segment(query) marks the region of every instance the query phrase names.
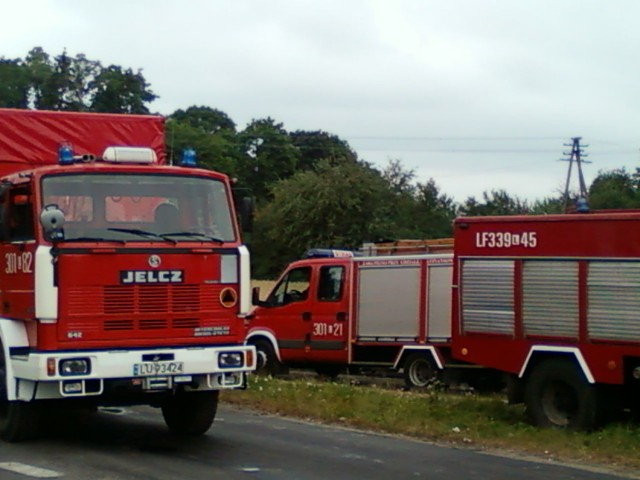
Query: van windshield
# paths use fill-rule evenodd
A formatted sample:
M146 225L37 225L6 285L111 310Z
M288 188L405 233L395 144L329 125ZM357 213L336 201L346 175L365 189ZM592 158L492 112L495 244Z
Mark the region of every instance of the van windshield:
M172 243L191 241L206 241L227 242L236 240L236 231L225 183L214 178L155 174L107 174L84 173L80 174L61 174L46 176L42 178L42 207L55 204L65 216L64 237L66 241L99 240L120 241L168 241Z

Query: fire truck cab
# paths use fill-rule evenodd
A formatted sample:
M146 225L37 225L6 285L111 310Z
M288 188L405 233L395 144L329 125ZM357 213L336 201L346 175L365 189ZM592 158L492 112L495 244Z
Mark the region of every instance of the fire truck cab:
M37 434L39 418L55 403L88 406L148 404L159 407L170 430L189 435L203 434L214 421L220 390L245 387L246 374L255 368L254 348L244 345L244 315L250 308L249 254L240 239L228 178L223 174L197 168L188 154L182 166L162 165L163 145L162 118L152 117L0 110L0 168L5 174L0 179L0 315L0 437L10 441L29 439ZM109 145L115 139L127 145Z

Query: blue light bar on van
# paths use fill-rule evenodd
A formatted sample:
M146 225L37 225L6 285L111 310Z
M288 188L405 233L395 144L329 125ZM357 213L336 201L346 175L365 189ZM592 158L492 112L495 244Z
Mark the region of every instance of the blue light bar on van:
M314 248L307 251L305 257L308 258L341 258L358 256L362 255L358 252L351 251L347 250L329 249Z

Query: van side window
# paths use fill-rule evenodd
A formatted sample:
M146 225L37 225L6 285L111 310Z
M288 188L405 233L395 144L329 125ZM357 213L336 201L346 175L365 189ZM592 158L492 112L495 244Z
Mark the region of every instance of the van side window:
M320 272L318 290L318 301L327 301L327 302L341 300L343 290L344 266L325 266L320 268Z
M33 240L35 237L35 232L33 208L32 197L28 188L22 187L11 189L9 196L8 215L8 235L10 241L20 241Z
M305 300L307 296L311 278L311 267L302 267L290 270L275 288L267 301L268 305L277 306L285 305L294 302Z

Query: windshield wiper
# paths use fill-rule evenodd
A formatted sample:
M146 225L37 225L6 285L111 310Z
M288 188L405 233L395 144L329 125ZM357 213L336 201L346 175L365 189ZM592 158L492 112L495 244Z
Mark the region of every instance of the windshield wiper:
M174 240L166 237L165 235L139 229L112 228L109 228L106 230L111 231L125 233L141 236L149 238L150 237L152 238L163 239L161 240L174 244L178 243Z
M195 232L184 231L180 232L171 232L161 234L164 236L171 236L194 237L200 237L212 241L219 243L224 243L225 241L223 239L200 232Z
M80 242L84 241L91 242L114 242L124 244L126 244L126 241L122 239L108 239L101 237L93 237L86 236L82 237L75 237L62 239L61 241L70 242Z

